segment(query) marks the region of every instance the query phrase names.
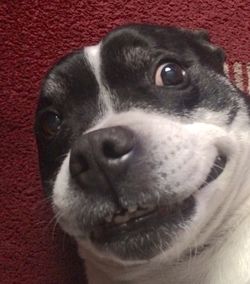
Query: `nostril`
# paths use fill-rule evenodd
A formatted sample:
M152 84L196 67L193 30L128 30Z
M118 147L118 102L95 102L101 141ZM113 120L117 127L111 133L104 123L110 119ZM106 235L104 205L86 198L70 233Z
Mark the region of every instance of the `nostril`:
M76 176L83 172L87 172L88 171L90 167L87 158L82 154L77 154L79 155L74 155L73 159L71 156L70 167L70 168L72 176Z
M114 143L110 141L105 141L102 146L102 150L104 154L105 157L116 159L120 157L120 155L115 148L116 148Z
M106 140L108 141L104 141L102 145L102 150L105 157L111 159L118 159L130 152L132 150L133 146L131 145L120 143L116 143L116 141L110 141Z
M86 157L83 155L79 155L78 158L79 167L81 168L81 171L85 171L89 170L89 164Z

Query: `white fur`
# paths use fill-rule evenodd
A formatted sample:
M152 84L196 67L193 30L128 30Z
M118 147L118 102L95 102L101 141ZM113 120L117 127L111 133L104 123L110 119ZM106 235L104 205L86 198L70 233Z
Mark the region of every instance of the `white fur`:
M88 61L95 75L100 89L99 96L99 102L100 112L112 112L112 104L113 104L111 99L110 94L107 89L107 87L104 87L101 81L101 76L100 71L101 61L100 54L102 42L100 42L100 43L94 46L85 47L84 50L84 54Z

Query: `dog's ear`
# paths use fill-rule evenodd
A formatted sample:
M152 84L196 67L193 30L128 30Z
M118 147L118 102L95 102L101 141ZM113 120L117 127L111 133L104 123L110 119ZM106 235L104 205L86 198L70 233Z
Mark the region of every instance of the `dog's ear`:
M193 35L200 39L200 40L204 40L205 41L210 42L210 36L207 30L203 29L194 29L196 30L192 30Z
M203 61L207 64L211 66L218 72L222 74L224 74L224 65L226 57L223 49L211 43L209 34L206 30L202 29L192 30L191 32L195 41L195 46L197 50L196 50L200 55L201 61Z

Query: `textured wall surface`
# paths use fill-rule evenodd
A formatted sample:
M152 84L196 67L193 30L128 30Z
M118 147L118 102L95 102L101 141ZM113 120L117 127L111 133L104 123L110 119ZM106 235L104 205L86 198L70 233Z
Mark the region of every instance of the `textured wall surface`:
M49 66L64 54L79 47L96 43L109 30L124 23L133 22L147 22L176 25L184 27L196 27L209 29L213 41L224 47L228 56L228 62L227 69L230 77L242 90L249 91L250 57L250 5L249 0L234 1L230 0L195 0L189 1L183 0L157 1L153 0L143 1L109 0L105 1L97 0L82 1L76 0L53 1L45 0L0 0L0 26L1 32L0 49L0 203L0 283L5 284L20 283L31 284L70 284L84 283L84 274L73 243L56 227L48 205L49 201L44 198L39 179L35 142L32 130L35 107L41 79Z

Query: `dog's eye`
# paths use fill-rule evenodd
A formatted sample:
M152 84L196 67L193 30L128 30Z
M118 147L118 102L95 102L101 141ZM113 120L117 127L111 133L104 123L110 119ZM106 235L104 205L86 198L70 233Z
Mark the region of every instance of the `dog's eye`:
M180 84L184 82L186 75L186 74L185 70L181 68L178 64L174 63L165 63L161 65L160 65L156 71L155 76L155 84L158 86L175 86Z
M40 124L43 135L47 138L50 138L57 134L60 128L61 124L61 120L59 116L55 113L51 111L47 111L49 112L44 113L41 118L40 120Z

